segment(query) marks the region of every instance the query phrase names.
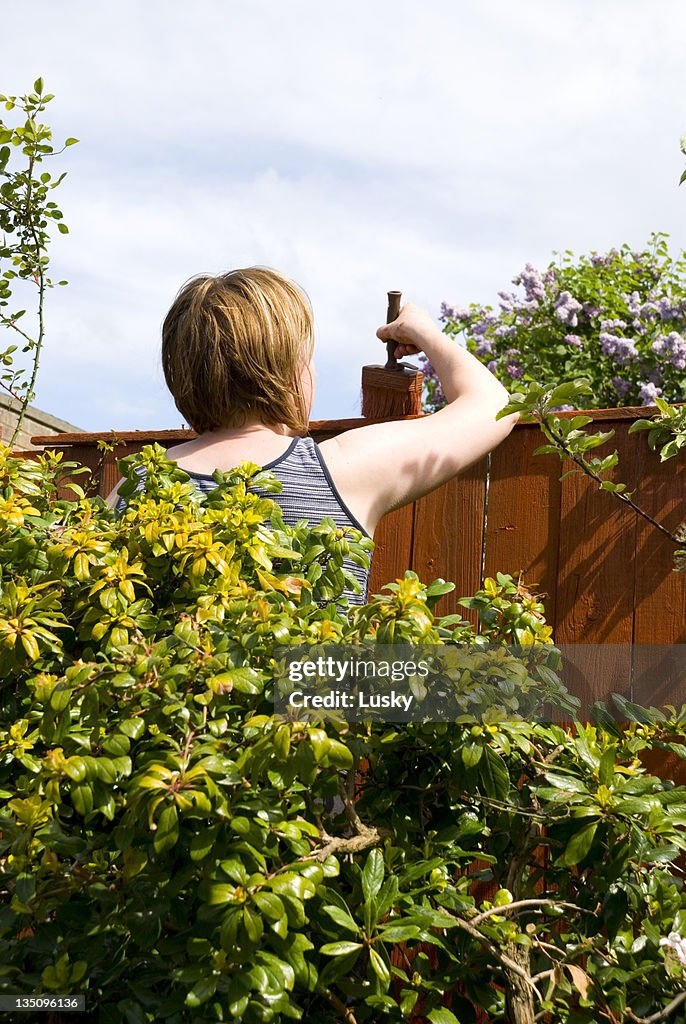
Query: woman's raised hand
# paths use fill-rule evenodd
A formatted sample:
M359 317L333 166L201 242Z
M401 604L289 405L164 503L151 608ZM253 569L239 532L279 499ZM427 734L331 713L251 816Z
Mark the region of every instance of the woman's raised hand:
M400 358L428 351L432 342L445 341L445 337L426 310L409 303L402 306L397 319L378 328L376 334L383 342L396 341L395 357Z

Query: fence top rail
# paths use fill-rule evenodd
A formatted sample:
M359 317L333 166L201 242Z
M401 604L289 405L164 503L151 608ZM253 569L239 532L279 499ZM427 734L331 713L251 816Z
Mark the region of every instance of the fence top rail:
M118 441L124 444L136 443L144 439L156 441L181 442L195 438L198 434L189 428L178 429L156 429L125 431L105 430L93 432L70 432L48 435L36 435L31 438L31 443L41 445L86 445L93 444L100 440ZM560 411L556 415L566 419L582 413L590 417L594 422L617 421L631 421L641 418L649 418L659 413L658 407L652 406ZM338 433L376 423L394 421L399 417L369 418L358 417L354 418L317 420L309 422L309 430L312 435ZM536 425L534 420L524 418L515 425L515 430ZM423 417L412 415L402 419L417 419ZM686 403L676 403L676 408L682 408Z
M84 445L92 444L100 440L107 440L111 442L136 443L144 438L162 441L186 441L198 437L197 433L189 428L179 429L159 429L124 431L108 430L92 432L77 432L35 436L31 438L33 444ZM313 434L336 432L353 429L376 423L397 421L400 417L390 417L372 418L356 417L356 418L309 421L309 431ZM408 420L423 418L423 414L401 417Z

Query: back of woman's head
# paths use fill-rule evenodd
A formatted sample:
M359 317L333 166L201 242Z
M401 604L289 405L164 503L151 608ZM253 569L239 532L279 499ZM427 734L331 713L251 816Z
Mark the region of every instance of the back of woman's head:
M301 380L312 354L314 339L312 310L307 296L297 285L269 268L252 267L217 276L201 275L188 281L179 292L166 317L162 328L162 362L166 383L187 423L198 433L241 426L249 419L257 418L268 425L284 424L302 434L307 431L309 411Z

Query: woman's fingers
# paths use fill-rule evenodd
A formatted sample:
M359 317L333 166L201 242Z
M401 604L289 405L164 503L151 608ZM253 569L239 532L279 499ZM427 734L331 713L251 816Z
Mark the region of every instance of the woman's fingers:
M417 354L423 350L423 341L426 335L435 332L436 328L428 313L420 308L408 303L402 307L398 317L389 324L385 324L377 329L377 336L383 341L395 340L404 350L402 354L407 355Z
M394 354L397 359L401 358L405 356L417 355L421 350L416 345L406 344L399 343L396 347Z

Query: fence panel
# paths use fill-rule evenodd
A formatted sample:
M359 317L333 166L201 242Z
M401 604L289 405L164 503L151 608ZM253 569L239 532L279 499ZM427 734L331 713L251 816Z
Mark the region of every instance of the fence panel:
M438 603L438 614L456 611L475 622L475 613L458 607L457 600L479 589L484 574L493 576L499 571L522 577L523 583L545 594L546 614L558 643L604 644L604 668L595 686L579 694L585 705L619 690L641 703L683 703L686 693L676 678L656 693L648 665L629 645L686 643L686 576L672 572L675 544L581 472L560 480L560 475L574 466L552 454L532 455L545 440L536 424L519 423L489 458L480 460L447 484L418 501L385 517L378 529L369 592L373 593L411 568L427 583L438 576L456 583L456 590ZM620 462L612 478L625 482L639 505L673 532L686 516L683 499L686 469L678 458L661 464L657 453L649 452L644 434L627 433L632 421L654 414L655 408L632 408L590 411L592 429L615 429L615 435L597 454L617 448ZM32 443L65 450L65 458L84 463L96 473L99 492L106 496L119 479L116 460L154 441L165 447L196 437L191 430L167 430L33 437ZM312 422L311 434L317 442L372 422L359 418ZM102 458L95 444L100 437L121 442L114 452ZM611 665L609 644L618 647Z

